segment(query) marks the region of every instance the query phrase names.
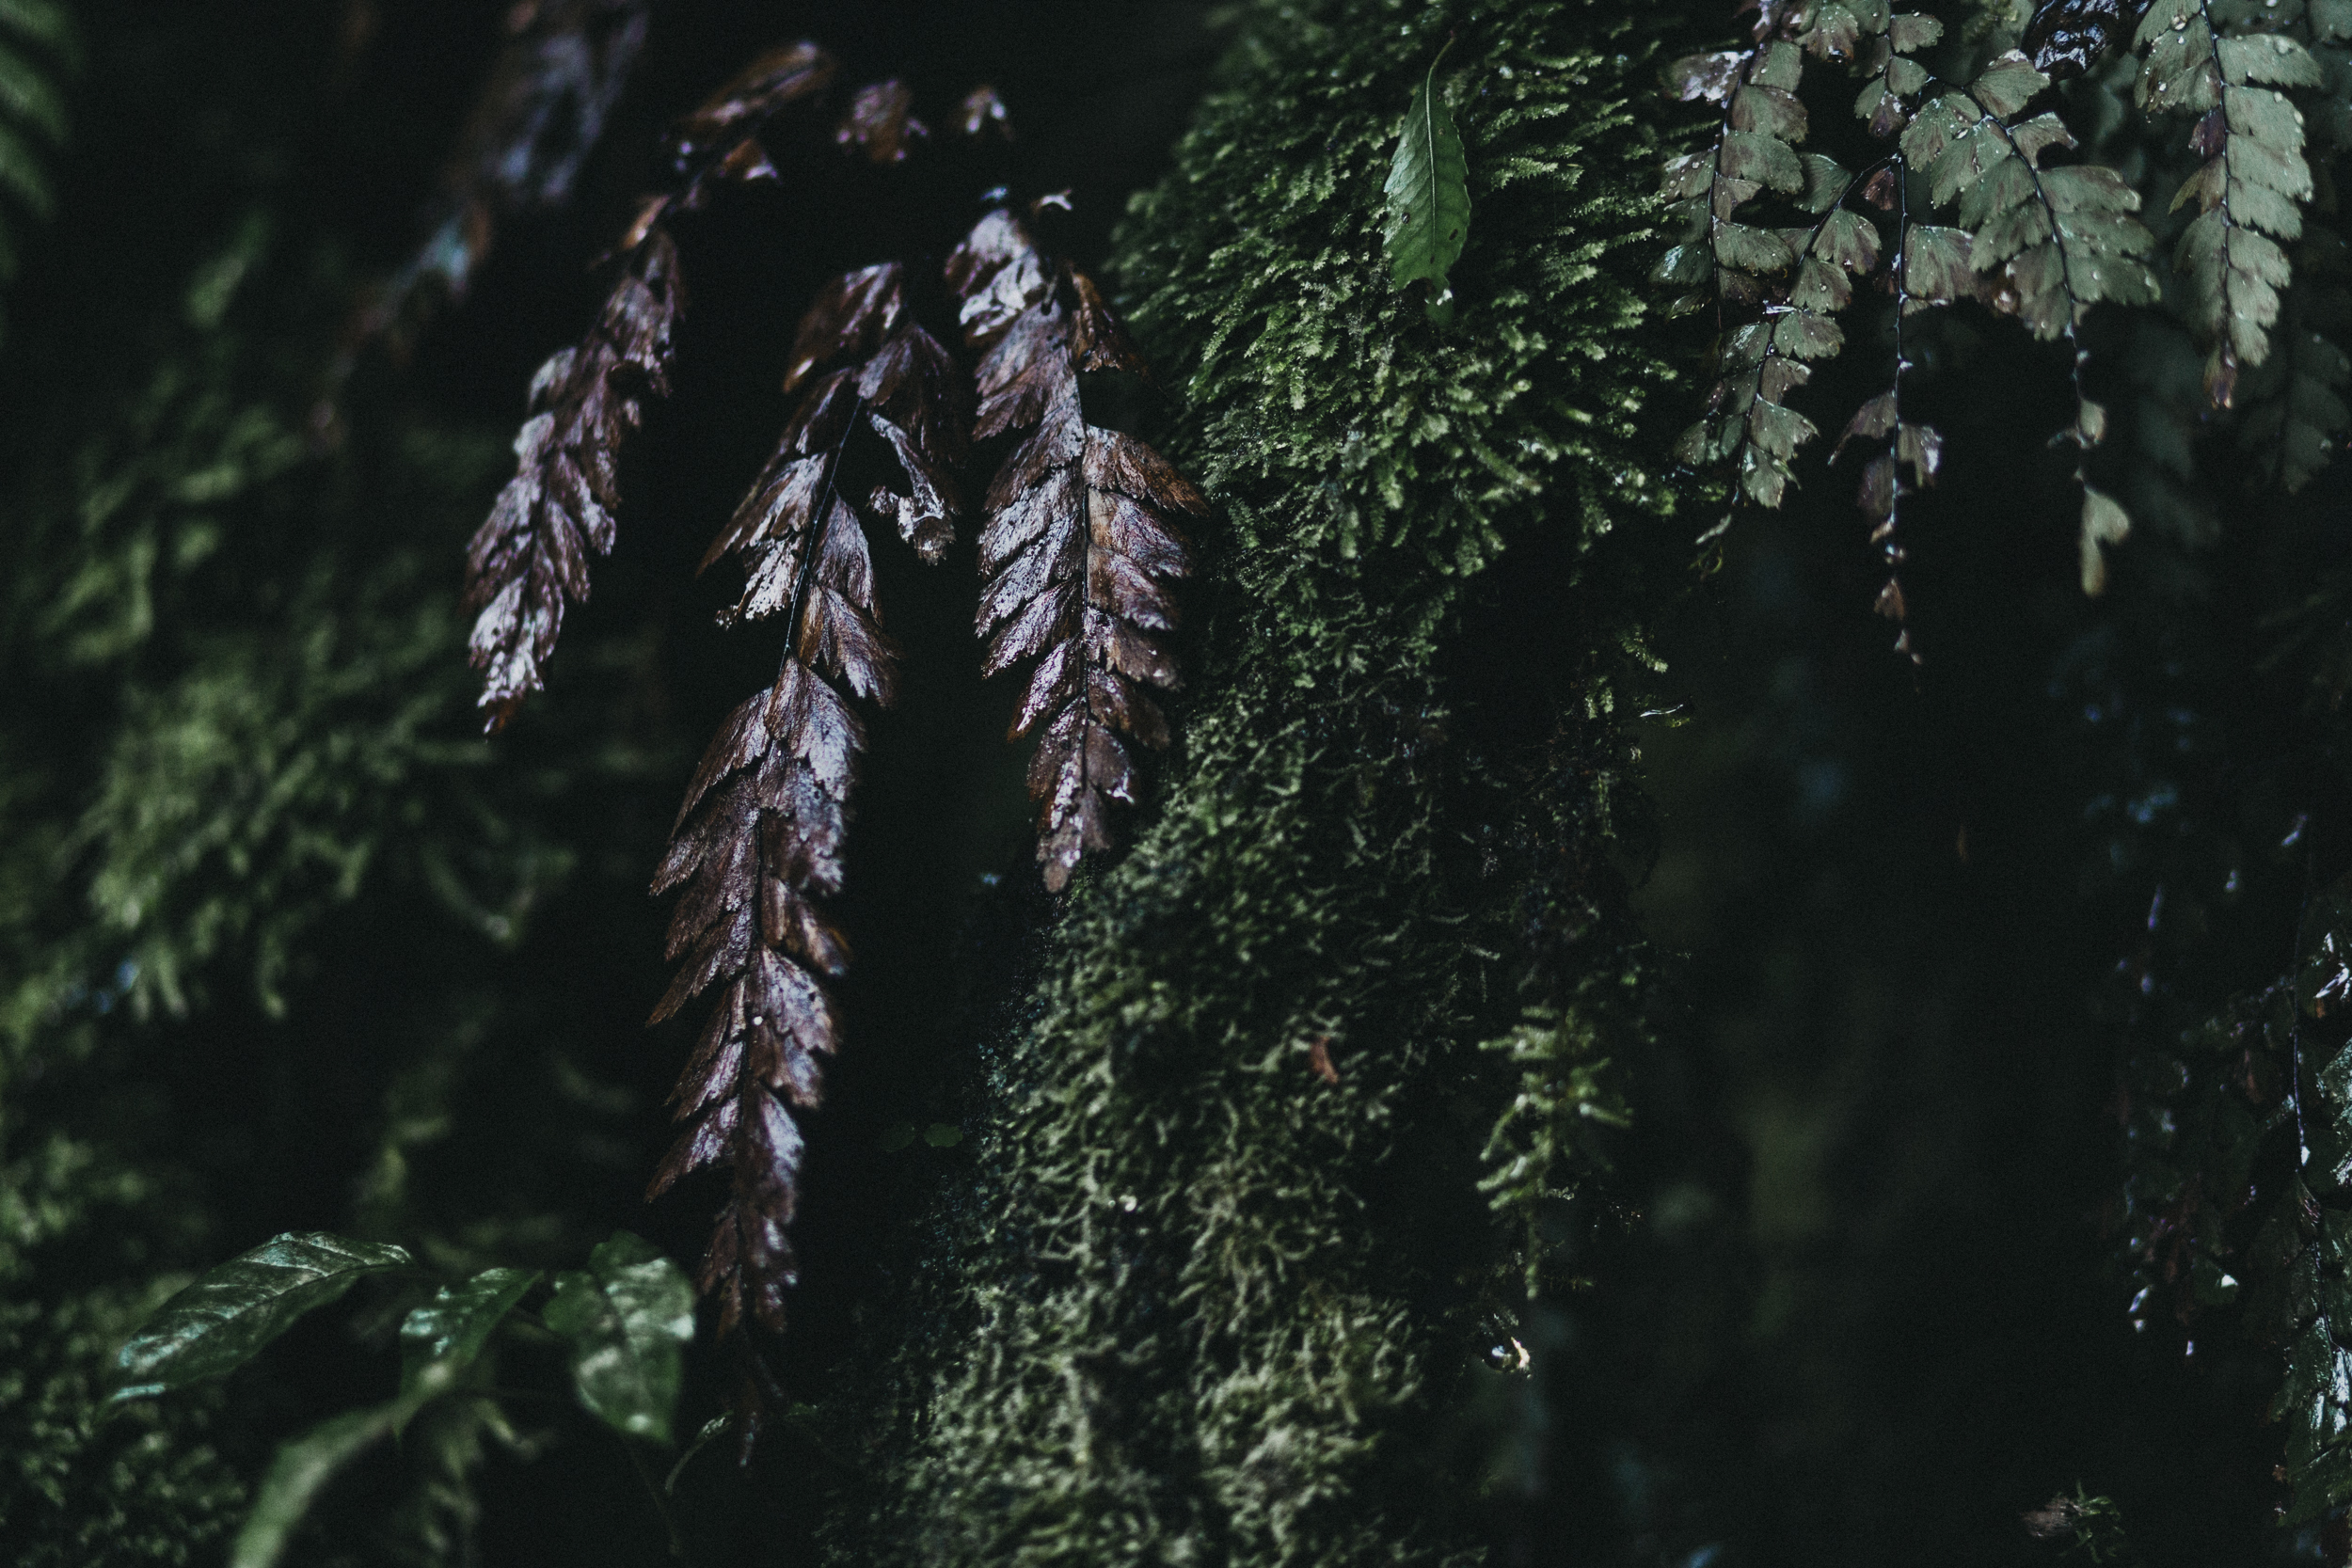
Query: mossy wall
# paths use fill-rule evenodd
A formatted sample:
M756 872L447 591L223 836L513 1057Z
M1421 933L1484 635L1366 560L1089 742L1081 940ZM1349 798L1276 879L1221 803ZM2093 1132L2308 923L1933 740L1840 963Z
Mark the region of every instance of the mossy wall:
M1332 0L1259 5L1165 182L1136 199L1113 270L1179 411L1144 431L1202 480L1220 508L1196 611L1195 684L1157 807L1128 854L1086 879L1036 957L1036 984L988 1050L972 1183L952 1200L918 1287L914 1331L865 1434L866 1518L836 1540L844 1562L1412 1564L1478 1559L1480 1459L1455 1440L1454 1412L1524 1289L1534 1206L1581 1172L1575 1133L1605 1090L1595 1070L1639 983L1617 863L1637 836L1617 695L1656 578L1640 570L1671 506L1634 425L1662 370L1632 347L1657 150L1629 103L1653 86L1653 11L1571 0L1502 8ZM1474 213L1448 329L1386 282L1378 196L1404 104L1451 35L1442 77L1470 149Z

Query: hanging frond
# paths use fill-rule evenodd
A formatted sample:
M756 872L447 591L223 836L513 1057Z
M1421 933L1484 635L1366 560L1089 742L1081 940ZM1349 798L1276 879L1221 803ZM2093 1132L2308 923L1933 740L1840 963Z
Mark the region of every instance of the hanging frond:
M1904 623L1900 498L1932 483L1943 458L1941 434L1900 415L1907 318L1969 297L2018 319L2036 338L2068 340L2078 412L2065 437L2085 452L2103 438L2105 413L2087 394L2076 328L2094 303L2153 304L2162 289L2143 258L2154 241L2136 216L2140 196L2113 170L2095 164L2045 165L2045 154L2075 144L2055 114L2026 114L2051 80L2015 49L1994 55L1965 87L1942 82L1915 56L1944 37L1938 18L1861 4L1762 8L1751 48L1691 56L1668 68L1668 85L1682 100L1724 105L1708 147L1668 163L1664 189L1681 221L1681 241L1657 265L1656 280L1693 290L1677 303L1687 309L1713 300L1721 313L1755 311L1759 319L1724 323L1708 417L1682 435L1675 455L1694 468L1730 467L1734 499L1777 508L1795 481L1792 460L1820 428L1788 401L1849 339L1839 320L1855 300L1855 279L1878 277L1894 299L1894 364L1886 388L1848 422L1832 460L1855 439L1886 443L1862 473L1857 499L1889 571L1875 608ZM1844 63L1865 80L1854 111L1873 138L1894 144L1856 176L1824 154L1797 151L1811 127L1799 93L1807 56ZM2075 477L2086 492L2086 549L2119 538L2129 521L2110 499L2094 498L2079 459ZM1803 228L1740 221L1742 208L1762 199L1814 217ZM1896 215L1893 251L1874 218L1851 203ZM2075 7L2064 20L2088 26L2090 13ZM1918 657L1906 626L1897 647Z
M1027 781L1041 809L1038 856L1049 889L1062 890L1085 852L1110 847L1109 807L1137 799L1127 739L1158 749L1169 742L1168 721L1147 689L1173 689L1179 674L1165 639L1178 617L1168 585L1189 574L1191 561L1175 515L1206 513L1201 493L1140 440L1087 422L1080 395L1079 372L1113 370L1146 375L1147 367L1090 277L1041 257L1018 218L1002 208L985 216L948 261L949 285L962 300L968 341L988 351L978 369L977 436L1024 436L989 487L979 566L987 578L977 621L986 675L1034 661L1013 734L1042 726Z
M2180 238L2173 261L2187 280L2193 321L2210 346L2205 380L2208 397L2216 407L2231 407L2241 371L2265 362L2292 268L2282 245L2302 236L2302 204L2312 199L2313 181L2305 154L2304 118L2280 88L2319 87L2325 74L2306 45L2281 33L2216 25L2213 0L2156 0L2142 23L2138 40L2146 55L2137 88L2138 104L2150 115L2186 114L2197 117L2189 145L2202 163L2172 198L2172 209L2193 208L2197 214Z
M1668 163L1665 191L1683 228L1683 243L1669 251L1652 274L1661 281L1709 290L1723 308L1766 309L1765 320L1725 329L1708 418L1684 434L1675 450L1677 459L1693 467L1732 464L1738 493L1761 505L1778 507L1792 478L1789 462L1819 428L1786 404L1787 396L1811 379L1807 360L1836 354L1844 335L1821 309L1787 303L1785 289L1767 280L1798 268L1801 258L1831 264L1840 251L1856 260L1863 245L1875 265L1877 242L1840 223L1840 234L1759 227L1738 220L1742 208L1769 191L1794 199L1820 193L1831 208L1840 196L1829 178L1808 179L1808 166L1795 150L1808 133L1807 113L1798 97L1805 51L1797 35L1804 8L1784 6L1762 10L1751 48L1687 57L1668 67L1669 85L1682 101L1721 103L1724 112L1709 147ZM1803 275L1808 298L1823 305L1841 290L1823 265ZM1705 303L1702 293L1685 297L1686 309ZM1844 38L1842 24L1828 38Z
M2054 113L2016 118L2050 82L2019 53L1994 59L1967 88L1941 95L1925 104L1901 139L1906 159L1929 176L1931 199L1939 206L1956 202L1956 222L1967 233L1969 264L1979 274L1997 272L1992 303L2041 339L2071 338L2091 306L2104 300L2150 305L2161 297L2160 284L2143 259L2154 242L2136 217L2140 197L2113 170L2092 163L2045 168L2042 158L2053 148L2074 149L2074 139Z
M649 1196L705 1164L726 1164L733 1179L699 1276L702 1289L719 1297L723 1334L748 1313L772 1331L783 1328L785 1295L797 1279L788 1229L796 1208L803 1137L790 1111L820 1102L822 1057L838 1049L839 1021L822 981L846 971L850 949L824 907L842 889L848 821L865 734L854 703L893 701L898 653L881 627L867 524L887 517L928 562L951 543L958 506L949 477L966 441L960 383L949 353L911 318L904 268L893 262L844 276L827 286L800 325L786 387L802 392L773 457L703 561L734 560L747 583L724 626L783 614L790 639L775 683L739 706L713 740L689 789L652 891L683 890L670 926L666 956L682 964L651 1022L666 1021L706 990L720 993L673 1100L686 1130L657 1170ZM858 499L850 483L857 442L875 440L895 458L907 488Z
M2325 76L2324 87L2305 104L2306 156L2312 169L2314 199L2303 211L2300 240L2287 249L2292 279L2282 297L2272 356L2264 365L2243 370L2233 403L2244 412L2239 439L2260 479L2292 493L2300 489L2330 463L2352 428L2352 410L2343 395L2352 356L2343 347L2352 325L2352 276L2343 237L2331 225L2336 202L2319 194L2341 182L2343 159L2352 149L2352 53L2343 46L2352 39L2352 6L2319 0L2281 18L2288 36L2305 43Z
M373 304L361 331L369 337L396 326L424 285L435 283L453 300L463 300L503 220L531 211L559 207L567 201L632 71L647 33L650 0L545 0L539 5L515 8L508 19L512 35L477 100L444 173L431 236Z
M622 245L632 247L672 213L700 211L717 190L728 183L776 179L776 170L765 140L786 111L822 95L831 86L838 66L831 55L805 40L764 53L673 128L668 149L673 177L666 189L646 198Z
M2265 379L2270 384L2250 399L2239 440L2261 477L2290 493L2299 491L2330 464L2352 422L2352 407L2346 406L2345 390L2352 383L2352 356L2323 333L2305 327L2280 333Z
M609 553L614 541L619 448L642 420L646 399L667 395L674 331L682 304L675 246L665 232L654 231L631 251L598 322L578 345L560 351L540 367L531 386L529 420L515 442L519 467L469 545L465 606L477 616L469 641L469 660L485 678L481 705L493 733L509 721L528 694L542 688L544 666L559 637L566 602L585 602L589 593L588 556Z
M2284 1350L2284 1378L2271 1408L2284 1439L2280 1477L2291 1493L2280 1521L2289 1528L2316 1520L2352 1500L2352 1354L2338 1340L2352 1338L2352 887L2341 882L2312 899L2292 968L2276 985L2233 1001L2164 1051L2138 1056L2120 1097L2128 1150L2122 1229L2126 1257L2140 1288L2131 1310L2143 1329L2166 1311L2185 1329L2226 1308L2255 1343Z
M622 274L597 325L579 345L557 352L535 373L531 392L532 418L516 440L519 467L469 546L466 606L477 617L469 646L471 662L485 677L480 702L495 733L544 682L544 667L559 638L565 603L586 602L590 588L588 555L609 553L615 539L619 451L624 438L642 423L647 399L667 396L673 337L684 301L675 246L662 224L670 213L695 210L724 182L774 177L760 138L783 111L822 91L834 74L832 59L813 44L802 43L767 54L679 124L670 141L675 182L644 203L623 243Z

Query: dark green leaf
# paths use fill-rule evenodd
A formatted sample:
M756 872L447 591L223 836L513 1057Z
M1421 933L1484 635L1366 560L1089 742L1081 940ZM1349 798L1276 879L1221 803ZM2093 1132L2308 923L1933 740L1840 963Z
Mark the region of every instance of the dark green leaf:
M583 1404L618 1432L670 1442L681 1370L681 1347L693 1334L693 1289L682 1270L642 1239L623 1231L593 1251L588 1272L560 1275L545 1314L548 1326L569 1342L571 1372Z
M1770 87L1751 86L1741 87L1732 100L1729 121L1733 130L1760 134L1784 141L1794 142L1805 139L1809 121L1802 103L1789 93Z
M2226 82L2233 86L2259 83L2283 87L2319 87L2325 82L2325 72L2306 46L2281 34L2266 33L2236 38L2226 37L2216 40L2217 57Z
M1891 48L1898 54L1908 54L1931 45L1942 37L1943 27L1940 20L1929 15L1900 15L1892 19L1889 36Z
M1464 248L1470 214L1467 159L1459 132L1436 83L1436 61L1406 112L1386 187L1385 244L1393 285L1401 290L1416 280L1427 281L1431 292L1429 307L1433 319L1443 318L1452 304L1446 277Z
M1803 67L1802 54L1794 44L1786 40L1778 40L1766 47L1749 74L1749 81L1758 85L1794 93L1800 84Z
M2050 85L2050 78L2038 71L2021 52L2011 51L1990 62L1972 86L1971 92L1991 113L2005 119L2021 111L2032 98Z
M152 1320L123 1347L117 1359L115 1402L147 1397L230 1373L286 1330L305 1313L335 1301L360 1277L411 1266L410 1255L398 1246L357 1242L325 1233L286 1234L211 1270L166 1302Z
M1975 276L1971 261L1970 236L1964 230L1916 224L1909 230L1902 262L1902 285L1912 298L1947 303L1973 290Z
M493 1267L458 1285L441 1289L432 1302L412 1310L402 1324L403 1394L438 1392L479 1355L496 1327L542 1276L540 1271Z
M1851 182L1851 174L1833 159L1823 154L1808 153L1802 156L1805 190L1799 202L1807 212L1826 213L1841 199Z

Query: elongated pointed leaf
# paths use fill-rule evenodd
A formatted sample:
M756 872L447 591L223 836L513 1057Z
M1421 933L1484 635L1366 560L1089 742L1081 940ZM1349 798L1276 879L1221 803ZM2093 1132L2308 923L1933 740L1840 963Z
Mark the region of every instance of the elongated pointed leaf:
M411 1266L410 1255L398 1246L358 1242L326 1233L287 1233L211 1270L166 1302L151 1320L118 1354L114 1402L148 1397L230 1373L279 1336L305 1313L335 1301L361 1277Z
M1452 312L1447 276L1463 250L1470 214L1466 154L1458 129L1437 87L1435 62L1407 111L1386 186L1385 243L1393 285L1401 290L1419 278L1429 283L1431 319L1444 321Z
M443 1288L431 1303L413 1309L402 1324L403 1395L438 1392L477 1358L497 1326L543 1275L540 1271L492 1267L455 1286Z
M405 1395L388 1403L336 1416L279 1447L257 1494L253 1508L231 1547L228 1568L276 1568L297 1525L333 1477L361 1453L403 1425L428 1396Z
M581 1401L587 1408L620 1433L670 1443L681 1370L681 1347L693 1333L693 1290L683 1271L641 1238L623 1231L593 1251L588 1272L559 1275L545 1315L549 1327L569 1342L571 1370Z

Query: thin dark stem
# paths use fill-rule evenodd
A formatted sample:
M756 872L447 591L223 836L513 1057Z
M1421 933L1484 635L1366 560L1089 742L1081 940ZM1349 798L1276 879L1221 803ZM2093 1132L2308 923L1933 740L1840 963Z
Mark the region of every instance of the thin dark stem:
M1882 549L1890 572L1890 581L1899 585L1899 568L1906 556L1899 531L1900 501L1904 493L1901 471L1902 417L1901 395L1904 373L1909 367L1904 345L1904 331L1910 305L1907 274L1911 225L1908 211L1908 162L1899 153L1893 157L1898 193L1898 237L1893 267L1896 299L1893 377L1890 390L1894 418L1888 436L1888 455L1893 464L1888 512L1881 536ZM1910 641L1906 612L1896 617L1902 627L1897 646L1917 664L1920 656ZM1898 585L1898 607L1902 608Z
M661 1519L667 1533L671 1557L683 1562L687 1557L686 1545L673 1510L640 1453L636 1444L625 1437L621 1440L634 1470Z
M2304 883L2287 979L2288 999L2293 1009L2289 1032L2290 1068L2289 1092L2297 1143L2297 1182L2302 1182L2301 1173L2310 1157L2302 1106L2302 1000L2300 994L2300 975L2304 956L2302 947L2315 885L2315 847L2311 830L2311 814L2307 811L2298 818L2297 830L2304 837Z

